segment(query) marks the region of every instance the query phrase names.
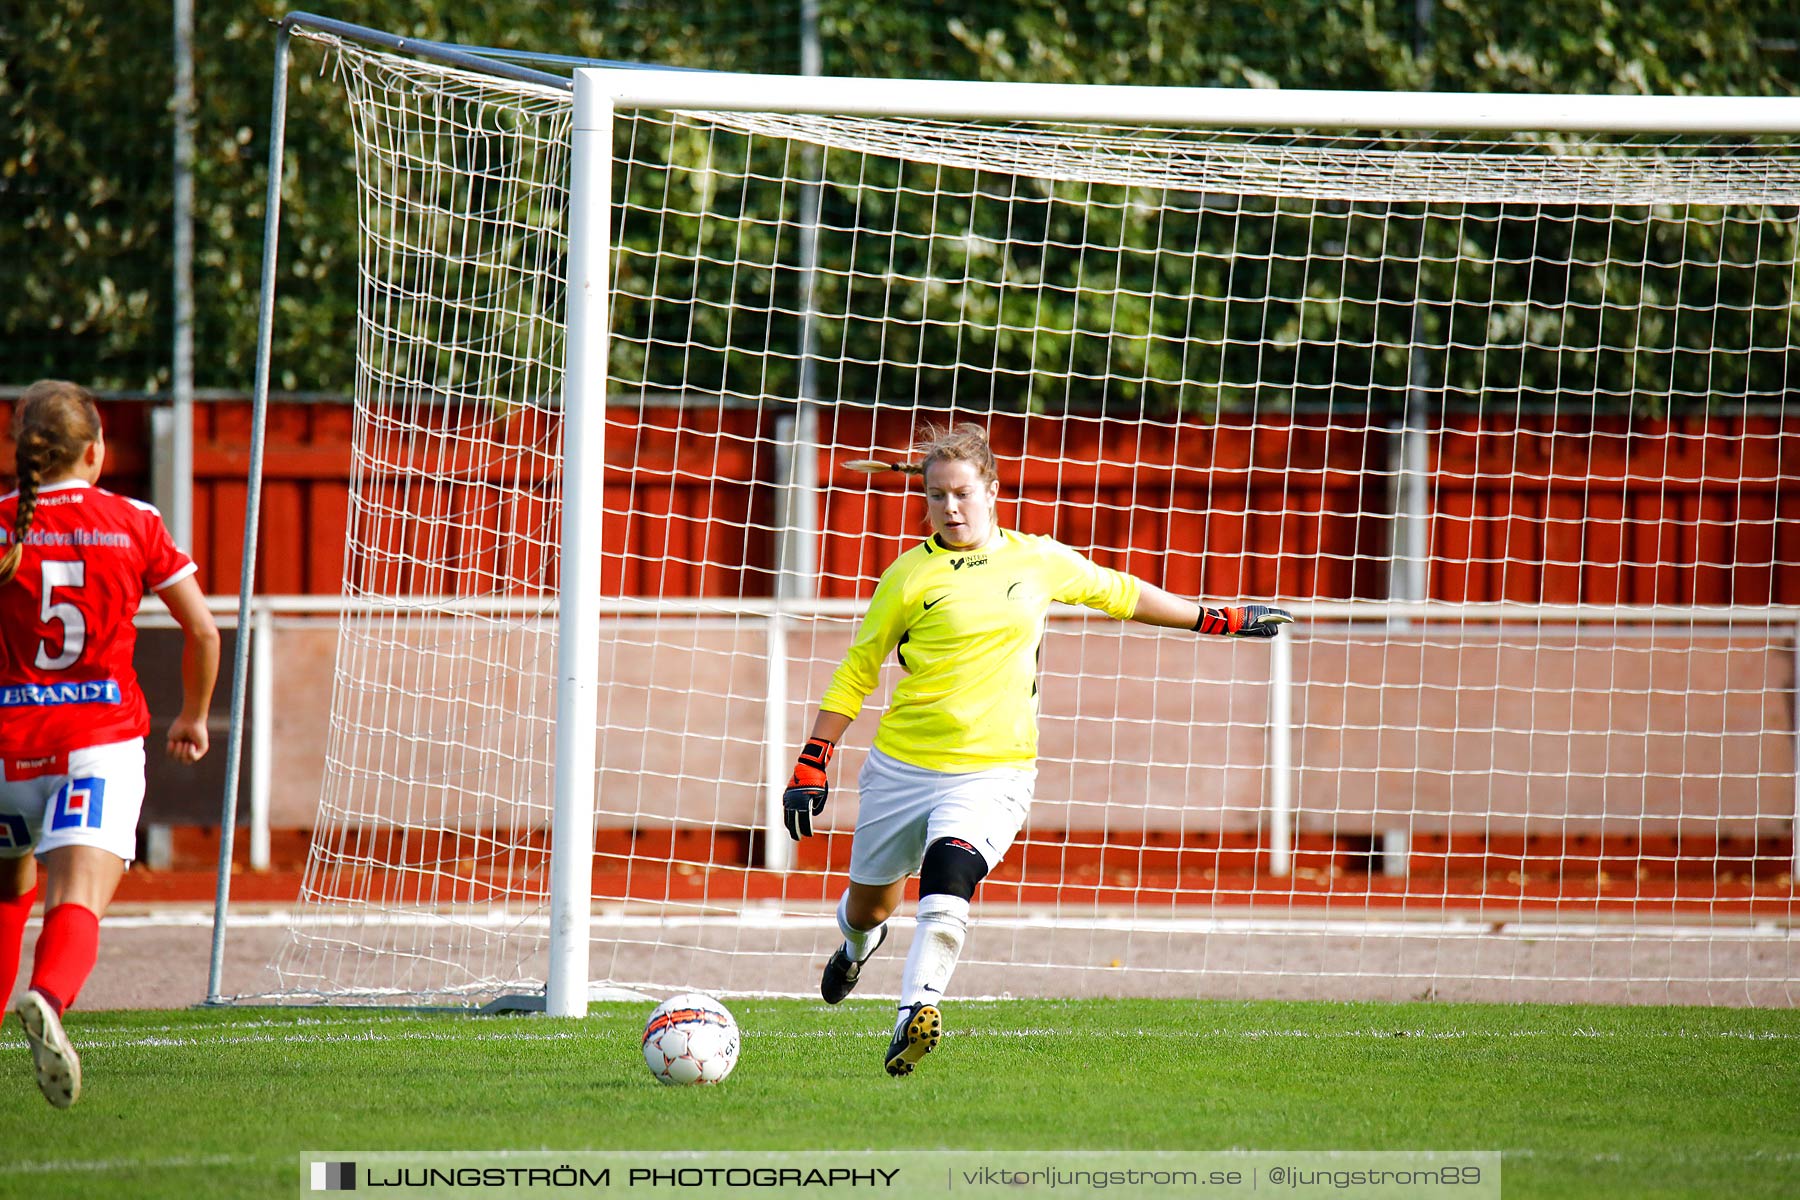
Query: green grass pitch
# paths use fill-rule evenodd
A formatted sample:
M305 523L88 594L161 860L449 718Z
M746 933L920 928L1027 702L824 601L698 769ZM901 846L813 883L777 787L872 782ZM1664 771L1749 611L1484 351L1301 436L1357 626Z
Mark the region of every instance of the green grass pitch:
M736 1073L718 1088L662 1088L647 1075L637 1044L649 1004L597 1004L588 1020L281 1009L71 1014L68 1028L84 1056L85 1096L72 1111L52 1111L37 1093L15 1018L1 1035L0 1196L294 1196L302 1150L888 1149L1501 1150L1506 1197L1794 1196L1800 1189L1800 1013L1792 1010L1092 1000L949 1003L946 1039L910 1079L889 1080L880 1067L892 1007L854 999L835 1011L815 1001L731 1000L745 1043Z

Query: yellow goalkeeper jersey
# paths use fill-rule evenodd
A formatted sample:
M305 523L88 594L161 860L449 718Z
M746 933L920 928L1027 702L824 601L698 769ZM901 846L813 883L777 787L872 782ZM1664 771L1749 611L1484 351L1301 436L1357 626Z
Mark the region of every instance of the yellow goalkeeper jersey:
M965 772L1000 766L1030 766L1037 756L1037 664L1048 611L1053 601L1084 605L1126 620L1136 611L1140 585L1134 577L1100 566L1051 538L1000 530L984 549L969 551L948 550L931 539L904 553L883 573L856 637L823 697L821 708L854 718L877 683L882 662L892 651L904 670L874 739L876 749L911 765L944 772Z

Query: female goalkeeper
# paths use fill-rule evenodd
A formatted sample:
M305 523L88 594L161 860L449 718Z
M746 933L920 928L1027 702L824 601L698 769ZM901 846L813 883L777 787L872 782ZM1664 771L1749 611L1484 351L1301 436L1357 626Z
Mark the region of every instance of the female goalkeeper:
M920 454L931 537L900 556L882 575L858 633L823 697L819 714L784 795L785 824L793 839L808 838L829 794L827 767L837 745L877 682L880 664L893 652L904 669L859 777L860 801L846 889L836 912L845 941L826 964L820 988L826 1002L837 1004L855 987L862 965L881 945L909 873L921 876L916 930L904 969L896 1027L883 1061L890 1076L908 1075L940 1039L940 1002L964 942L972 896L981 880L999 863L1025 822L1036 775L1037 655L1052 601L1078 604L1149 625L1244 637L1272 638L1291 615L1261 604L1210 610L1092 561L1051 539L1000 529L995 522L998 481L994 455L981 427L965 423L948 429L926 428Z
M145 789L145 742L150 717L133 669L136 609L147 590L159 594L184 632L183 708L168 730L167 752L179 762L197 762L208 750L207 714L219 660L219 635L194 576L195 564L174 545L155 508L95 487L106 455L98 412L91 394L71 382L43 381L28 387L12 415L19 490L0 499L0 764L0 999L10 994L19 966L23 928L36 896L41 865L44 913L28 987L14 1006L34 1058L38 1087L53 1106L66 1109L80 1097L80 1061L60 1023L97 962L98 924L135 849L135 831Z

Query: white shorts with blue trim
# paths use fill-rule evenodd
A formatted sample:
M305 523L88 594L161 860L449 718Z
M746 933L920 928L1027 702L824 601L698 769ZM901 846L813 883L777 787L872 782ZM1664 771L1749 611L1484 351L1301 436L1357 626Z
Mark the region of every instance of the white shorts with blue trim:
M146 790L144 739L105 744L35 760L5 759L0 775L0 858L19 858L34 852L39 855L66 845L87 845L111 852L128 863L135 858L137 826Z
M1029 811L1036 777L1036 768L993 768L967 773L946 773L913 766L871 748L859 775L859 811L852 844L849 872L852 882L880 887L904 878L920 868L927 846L942 838L956 836L980 851L990 871L997 866L1023 826Z

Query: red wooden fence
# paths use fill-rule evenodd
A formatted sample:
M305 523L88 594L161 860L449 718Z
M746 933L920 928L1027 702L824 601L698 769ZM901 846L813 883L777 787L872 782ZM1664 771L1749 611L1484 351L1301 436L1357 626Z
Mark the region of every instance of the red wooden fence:
M1800 419L1769 416L1697 419L1452 416L1432 441L1429 593L1437 600L1628 604L1800 604ZM1002 463L1005 522L1094 550L1097 558L1189 594L1381 599L1387 592L1394 434L1323 414L1284 418L1189 418L1178 424L1013 414L986 418ZM748 409L617 409L608 414L602 589L622 595L766 596L773 590L773 415ZM468 591L472 572L498 570L520 578L537 563L531 540L554 542L556 512L538 447L556 444L553 419L517 415L482 426L415 436L371 461L374 500L438 519L398 535L365 522L358 528L384 551L427 552L439 565L374 571L369 560L352 564L361 585L422 591ZM275 404L269 414L258 588L265 593L336 593L343 585L354 413L340 404ZM904 450L913 432L909 413L846 407L821 429L820 590L827 597L866 595L880 569L922 529L922 504L900 476L866 477L841 469L847 459ZM236 590L249 459L250 411L246 402L199 406L195 450L195 550L208 591ZM110 487L148 495L148 418L143 405L106 404ZM427 490L399 484L401 467L421 459L458 465L453 481ZM457 458L479 432L508 449L478 466Z

